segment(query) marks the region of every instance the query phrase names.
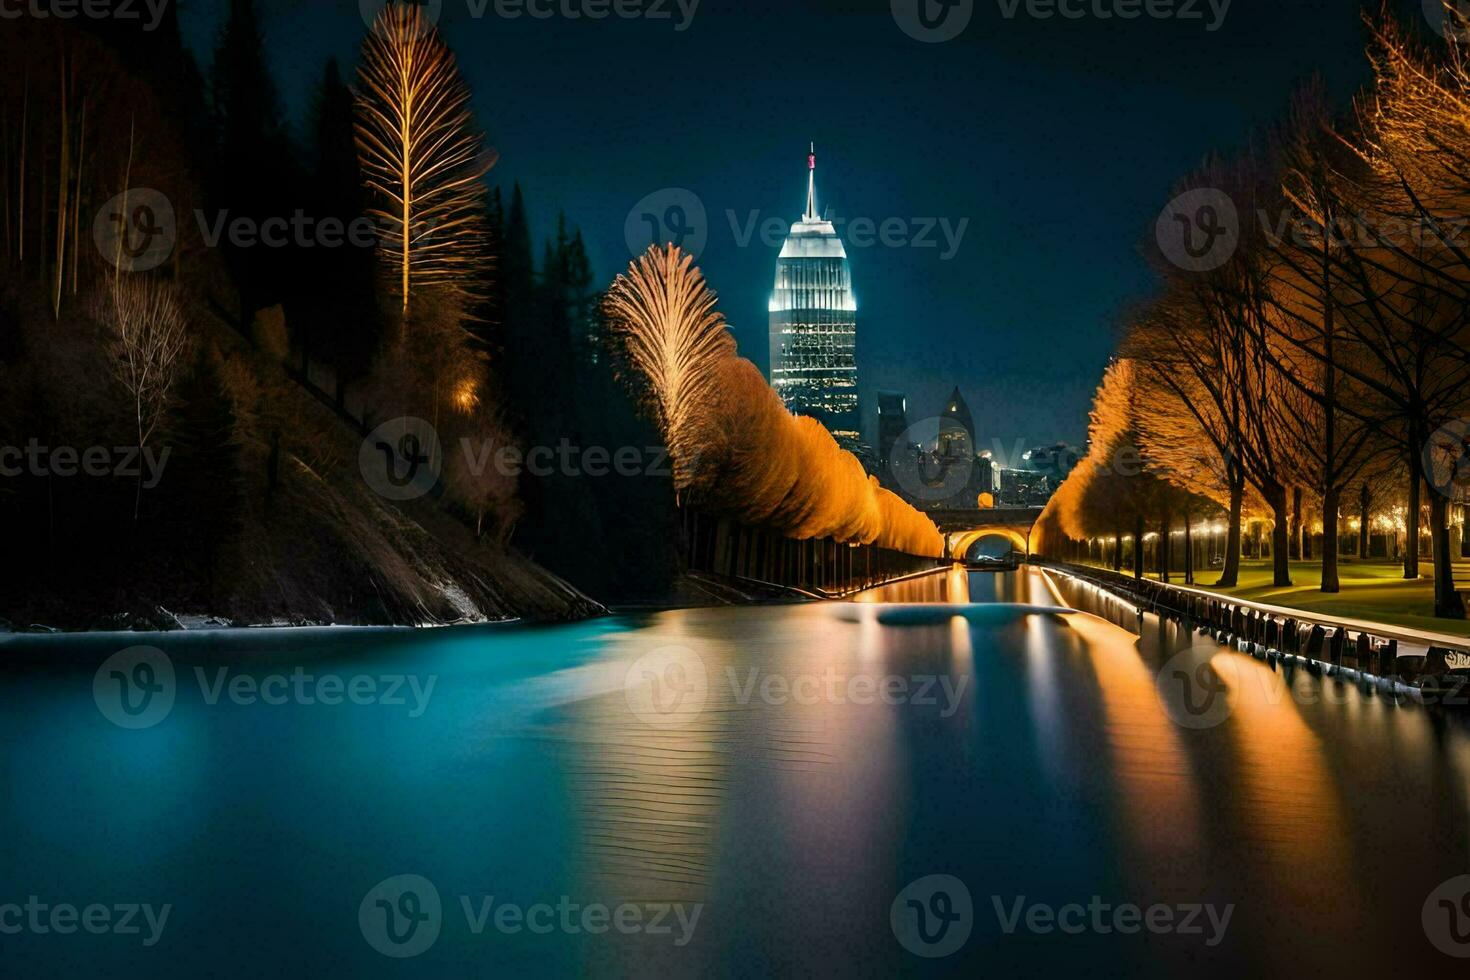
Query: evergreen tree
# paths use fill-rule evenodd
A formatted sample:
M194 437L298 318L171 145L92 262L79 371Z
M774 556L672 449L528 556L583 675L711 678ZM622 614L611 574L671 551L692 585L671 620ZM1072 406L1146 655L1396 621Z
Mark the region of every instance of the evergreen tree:
M370 367L381 330L374 289L375 259L372 244L360 245L361 236L353 232L354 223L362 221L365 208L361 171L355 143L354 96L344 81L336 58L327 61L314 104L311 190L316 215L339 222L346 231L339 246L311 249L304 258L309 271L299 304L304 315L293 318L303 357L322 358L335 366L338 384L335 396L341 401L343 383L363 376Z
M215 610L220 597L215 594L216 573L229 543L234 539L240 527L243 498L240 475L240 454L235 438L235 416L212 354L202 350L181 382L170 420L170 444L173 448L162 482L165 519L178 524L167 537L178 550L175 566L189 572L198 584L197 599L202 609Z
M291 209L281 192L295 185L290 170L290 146L274 84L264 60L264 46L254 0L231 0L228 18L219 35L211 77L211 92L217 139L210 194L214 215L227 210L230 221L241 216L259 223L272 216L289 217ZM220 242L239 291L241 324L248 324L254 311L282 300L281 273L289 259L280 249L232 246L227 240Z

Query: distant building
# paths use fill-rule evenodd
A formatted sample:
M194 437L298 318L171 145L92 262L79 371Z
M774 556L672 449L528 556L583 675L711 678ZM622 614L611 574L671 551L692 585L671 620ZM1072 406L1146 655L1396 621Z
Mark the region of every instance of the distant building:
M1053 487L1057 486L1064 480L1086 455L1085 451L1065 443L1058 443L1050 446L1039 447L1031 449L1022 454L1022 468L1031 470L1046 475Z
M844 448L856 448L861 438L859 394L855 353L856 305L845 248L832 223L821 219L815 204L815 148L808 157L809 184L806 212L791 228L777 262L774 291L769 304L769 324L771 383L791 411L819 419Z
M953 391L940 418L940 427L936 451L941 458L971 460L975 454L976 444L975 428L972 414L958 387Z
M1000 492L997 498L997 506L1012 507L1024 507L1043 506L1049 500L1054 488L1048 476L1033 470L1003 468L999 470Z
M878 476L883 484L890 487L898 485L893 468L895 456L913 452L917 447L906 445L908 437L907 405L904 393L881 390L878 394L877 450Z

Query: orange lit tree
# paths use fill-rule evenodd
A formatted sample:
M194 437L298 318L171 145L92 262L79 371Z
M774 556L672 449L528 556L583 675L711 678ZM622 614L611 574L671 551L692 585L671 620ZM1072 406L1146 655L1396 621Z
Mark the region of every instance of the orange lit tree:
M470 95L452 54L419 6L391 2L383 8L364 41L358 77L357 144L371 204L367 213L380 224L380 255L390 272L389 290L399 302L406 333L410 303L417 292L430 287L474 295L483 289L488 271L484 262L486 227L483 178L495 161L493 153L484 150L482 134L475 128L469 105Z

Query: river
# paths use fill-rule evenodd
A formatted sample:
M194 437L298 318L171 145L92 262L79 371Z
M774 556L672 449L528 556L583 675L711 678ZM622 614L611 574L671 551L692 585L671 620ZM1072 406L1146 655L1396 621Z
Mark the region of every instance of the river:
M849 976L1250 976L1456 965L1432 945L1459 942L1470 921L1430 894L1470 868L1470 736L1463 711L1425 705L1349 675L1329 676L1240 654L1037 569L987 575L953 570L887 587L848 602L641 612L559 627L492 626L423 630L300 630L0 638L0 729L7 755L0 949L8 975Z

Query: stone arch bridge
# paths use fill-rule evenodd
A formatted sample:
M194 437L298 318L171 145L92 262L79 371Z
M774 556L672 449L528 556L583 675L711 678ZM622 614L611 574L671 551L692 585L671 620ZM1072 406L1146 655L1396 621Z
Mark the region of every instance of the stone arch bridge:
M1016 552L1029 556L1031 533L1042 512L1041 507L960 510L932 510L927 513L945 536L947 557L962 561L978 543L987 538L998 537L1008 540Z

